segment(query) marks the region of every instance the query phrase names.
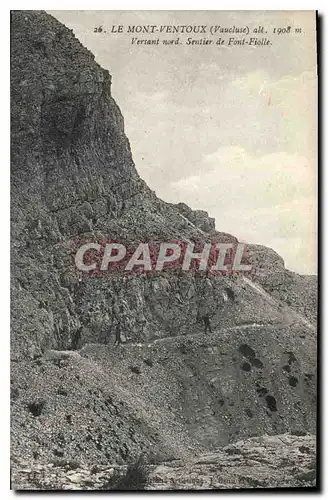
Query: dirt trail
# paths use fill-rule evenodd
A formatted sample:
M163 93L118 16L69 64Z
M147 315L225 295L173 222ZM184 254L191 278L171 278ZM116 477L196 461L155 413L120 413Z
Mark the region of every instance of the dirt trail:
M238 330L246 330L249 328L271 328L275 325L269 324L254 323L250 324L248 323L231 327L227 327L215 330L205 336L205 334L196 332L184 335L168 336L157 339L151 341L140 343L131 343L127 342L126 344L122 343L121 345L134 346L142 347L146 345L149 347L155 344L165 343L168 341L182 340L190 338L197 339L205 338L209 340L215 338L221 334L227 331Z

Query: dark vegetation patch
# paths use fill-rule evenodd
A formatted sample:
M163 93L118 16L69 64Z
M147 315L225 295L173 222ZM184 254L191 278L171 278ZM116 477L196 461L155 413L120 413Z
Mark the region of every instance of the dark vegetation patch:
M240 450L234 447L229 447L231 448L226 448L225 451L228 455L239 455L241 454Z
M64 456L64 452L61 450L55 449L54 448L53 453L56 457L62 457Z
M255 351L249 346L246 344L241 344L239 347L239 351L242 355L248 359L251 359L255 357L256 355Z
M143 360L146 365L150 367L153 367L153 361L150 359L148 358Z
M250 358L250 362L255 368L259 368L259 369L263 368L264 365L263 364L261 360L257 358L252 358L251 360Z
M261 397L266 395L268 393L268 389L264 387L260 387L256 389L257 392Z
M63 368L67 366L68 364L68 360L66 359L54 359L50 361L52 362L52 363L59 368Z
M67 396L68 394L67 390L61 387L60 387L57 392L59 394L57 395Z
M241 368L243 371L250 372L251 370L251 366L248 362L244 362L241 366Z
M289 365L285 365L282 367L282 371L283 370L289 373L291 372L291 369Z
M128 465L126 472L123 474L118 470L116 469L113 475L109 479L108 481L104 483L101 489L104 490L129 491L133 491L144 490L146 486L149 482L149 468L145 461L141 456L136 461Z
M289 377L288 381L290 386L295 387L296 387L298 383L298 379L296 377L292 376L290 377Z
M288 364L290 365L295 362L297 361L297 359L294 354L293 352L289 351L285 353L288 355Z
M268 408L272 411L277 411L276 398L275 400L274 396L268 394L265 398Z
M42 413L46 403L44 400L39 400L41 401L36 401L28 404L28 409L35 417L39 417Z
M299 449L300 452L304 454L311 454L311 451L309 447L304 446L300 446Z
M248 408L247 408L244 410L246 415L250 418L254 417L253 416L253 415L252 411Z
M185 345L184 344L180 344L182 345L179 345L179 351L183 354L185 355L188 354L188 351Z
M132 372L139 375L140 373L141 375L141 371L139 367L138 366L134 366L130 365L129 368L131 371Z
M230 288L226 287L225 290L227 294L228 299L233 302L235 301L235 295L234 291Z

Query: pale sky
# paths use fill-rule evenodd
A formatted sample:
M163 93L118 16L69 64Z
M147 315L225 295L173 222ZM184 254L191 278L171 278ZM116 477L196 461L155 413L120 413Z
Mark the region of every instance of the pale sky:
M277 251L284 259L287 268L302 274L315 274L317 269L316 255L317 109L316 51L315 44L315 11L234 11L185 11L48 11L75 32L77 37L95 56L98 63L112 74L112 93L122 112L136 167L141 176L161 199L175 203L182 201L194 209L205 209L216 221L216 229L233 234L242 241L266 245ZM194 39L241 38L245 35L217 35L127 34L128 25L213 25L257 28L263 25L268 33L253 36L270 38L272 45L259 47L210 45L187 46L185 42L191 35ZM179 36L180 45L162 46L130 44L133 36L142 39L175 39ZM272 35L272 28L290 26L292 34ZM111 33L112 26L123 25L124 33ZM94 33L94 26L103 25L107 33ZM302 28L302 34L293 33L298 26Z

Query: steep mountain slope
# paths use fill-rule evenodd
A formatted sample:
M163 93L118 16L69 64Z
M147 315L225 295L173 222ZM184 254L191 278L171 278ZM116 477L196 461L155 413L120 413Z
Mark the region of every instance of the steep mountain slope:
M76 269L73 258L78 241L116 240L131 243L142 241L204 241L237 242L236 237L215 231L214 222L205 212L191 210L185 204L173 205L159 200L140 178L134 165L120 110L111 96L111 77L66 27L44 12L14 11L11 24L12 174L12 445L13 461L23 454L29 461L48 463L52 460L77 458L87 464L110 461L125 462L141 451L177 456L188 456L240 438L265 433L276 434L295 429L315 431L315 331L316 291L313 283L308 294L309 277L300 277L285 270L283 261L274 251L263 247L249 245L247 255L255 270L250 276L221 277L169 274L120 277L81 275ZM112 344L113 303L116 296L126 303L123 319L128 343L115 350ZM213 333L205 336L196 316L202 306L211 312ZM235 299L222 302L222 292L227 287L233 291Z
M46 462L61 458L88 463L93 460L103 464L107 461L124 462L140 450L164 457L187 457L248 436L308 430L313 432L315 428L316 378L313 360L314 342L307 338L300 339L300 329L261 325L249 325L218 330L204 337L201 332L139 344L129 344L116 348L89 343L79 352L57 353L56 351L34 361L13 363L13 451L19 455L22 448L25 455Z

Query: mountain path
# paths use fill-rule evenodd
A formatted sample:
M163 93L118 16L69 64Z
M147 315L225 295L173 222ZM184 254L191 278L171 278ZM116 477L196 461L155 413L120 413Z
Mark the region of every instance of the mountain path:
M296 322L298 320L308 327L312 331L316 331L316 326L309 321L301 314L292 309L291 307L273 297L267 292L259 285L243 275L242 280L244 282L253 289L265 299L270 304L275 306L280 309L282 307L287 310L290 316L294 317Z

